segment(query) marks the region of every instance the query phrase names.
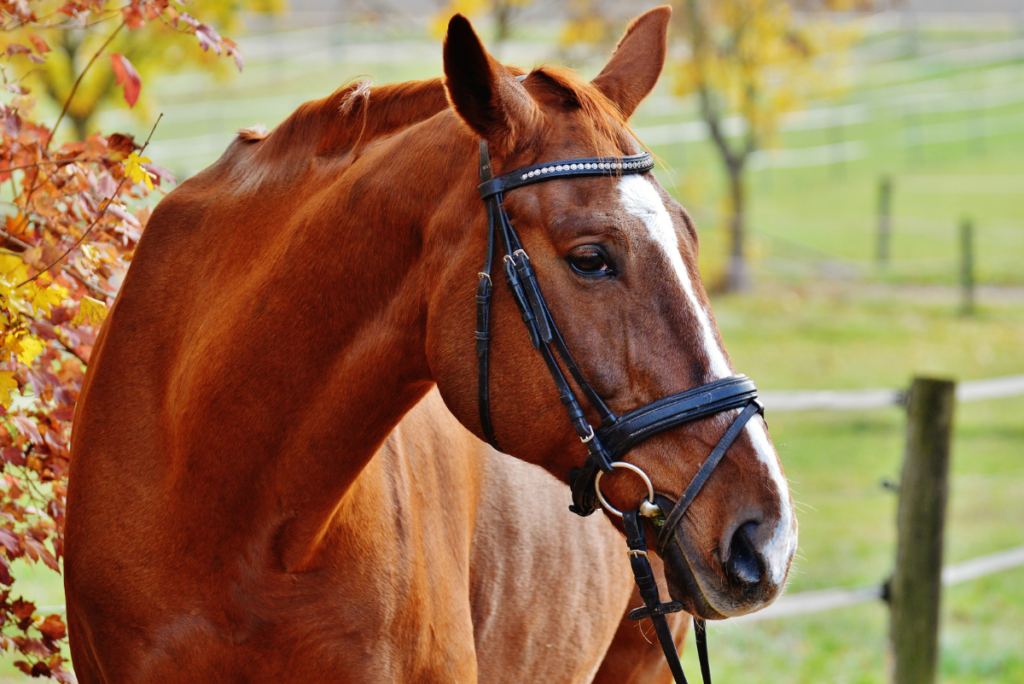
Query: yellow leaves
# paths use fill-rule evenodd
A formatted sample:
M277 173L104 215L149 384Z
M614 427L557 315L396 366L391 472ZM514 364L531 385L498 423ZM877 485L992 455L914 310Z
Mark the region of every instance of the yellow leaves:
M93 325L98 326L102 324L108 314L108 310L103 302L87 296L84 296L81 301L79 313L72 319L71 324L75 326L86 325Z
M44 348L43 343L36 338L31 336L25 336L18 340L15 352L20 362L27 366L32 364Z
M753 139L764 144L774 136L781 114L801 108L807 100L834 95L842 88L839 65L852 33L812 12L795 13L791 2L784 0L697 0L684 6L690 52L674 65L676 93L688 94L702 88L709 91L721 117L737 113L747 121Z
M598 44L605 38L607 31L606 22L597 16L584 16L565 22L560 35L560 42L565 45L570 45L578 43L593 44Z
M10 371L0 371L0 403L5 409L11 406L13 399L10 392L18 390L18 383L14 376L14 372Z
M152 174L142 167L142 163L152 163L151 159L147 157L140 157L136 151L132 151L130 155L123 162L125 168L125 172L132 181L136 183L144 182L148 190L152 191L154 187L152 180Z
M48 316L53 306L58 305L68 297L68 290L54 282L48 273L44 273L36 280L17 286L29 277L29 272L23 256L0 251L0 307L16 311L30 313L34 315Z
M0 275L4 280L9 281L12 286L28 277L28 269L21 256L8 252L0 252Z
M67 289L55 283L46 283L47 278L45 273L44 276L22 288L28 290L28 294L26 298L31 301L37 313L44 315L49 315L52 307L59 304L68 297L68 293ZM47 286L40 286L39 283L42 283Z
M484 13L490 8L491 3L487 0L449 0L434 16L431 21L430 28L431 33L436 36L443 36L446 32L449 20L454 14L459 13L470 17Z

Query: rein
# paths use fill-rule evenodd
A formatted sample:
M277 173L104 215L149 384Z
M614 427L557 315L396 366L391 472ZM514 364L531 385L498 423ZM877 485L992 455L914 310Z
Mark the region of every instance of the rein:
M493 287L492 274L495 256L500 242L505 279L535 349L540 353L552 377L574 430L590 452L582 465L570 472L573 512L584 517L593 513L600 504L623 519L632 570L645 605L630 612L633 621L651 617L676 684L687 684L665 615L684 610L679 602L662 603L647 553L648 548L640 516L651 518L653 526L660 528L656 548L662 554L689 506L753 414L763 413L754 382L742 374L728 377L653 402L617 417L589 384L573 358L551 314L539 286L528 255L503 206L504 193L532 184L559 178L629 175L647 173L655 166L650 152L625 157L576 159L533 165L493 178L487 141L480 141L480 193L488 214L488 237L484 267L478 275L476 348L479 372L479 407L482 429L488 442L500 452L490 415L489 374L490 309ZM648 477L636 466L620 461L632 448L651 437L681 425L734 409L741 410L666 518L654 500L654 489ZM608 505L599 489L600 476L625 467L643 477L650 495L635 511L621 512ZM711 684L704 620L694 617L696 641L704 684ZM563 370L563 365L602 422L596 430L588 421Z

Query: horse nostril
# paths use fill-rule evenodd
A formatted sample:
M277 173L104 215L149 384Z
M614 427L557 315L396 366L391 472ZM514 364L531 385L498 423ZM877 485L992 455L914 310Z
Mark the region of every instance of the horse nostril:
M752 538L758 526L757 522L747 522L739 527L734 534L731 541L726 569L730 577L739 583L750 586L759 584L764 570L760 557L755 549Z

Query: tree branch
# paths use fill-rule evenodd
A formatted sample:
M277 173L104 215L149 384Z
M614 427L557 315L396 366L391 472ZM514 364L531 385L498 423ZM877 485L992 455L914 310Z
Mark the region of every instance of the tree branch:
M61 255L50 263L43 269L34 275L14 287L19 288L29 283L34 281L64 259L81 244L99 222L106 214L111 202L118 196L122 188L128 179L126 174L121 180L110 197L101 204L101 208L96 217L83 233L79 239ZM157 126L162 118L162 112L158 117L144 143L140 151L140 157L148 146Z
M126 24L124 19L90 59L76 80L69 95L65 101L62 111L48 138L44 149L48 150L54 136L55 135L67 112L71 102L77 90L85 75L93 64Z
M14 166L4 168L0 168L0 173L37 167L54 164L61 164L79 162L85 162L96 161L83 157L77 157L75 158L46 160L34 163Z

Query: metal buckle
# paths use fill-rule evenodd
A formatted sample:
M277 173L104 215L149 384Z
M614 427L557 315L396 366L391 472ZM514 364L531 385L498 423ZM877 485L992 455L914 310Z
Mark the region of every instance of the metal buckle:
M476 275L478 275L478 279L486 279L491 286L493 287L493 282L492 282L490 274L484 272L480 272Z
M627 556L642 556L650 560L647 551L628 549L627 552Z
M589 436L584 437L580 437L580 441L583 443L587 443L593 440L595 434L592 426L588 422L587 426L590 432Z
M654 500L654 490L651 481L644 471L632 464L627 462L618 461L611 464L613 468L625 468L634 472L642 478L648 490L648 497L647 502L657 507L657 505ZM596 494L601 505L610 513L622 518L622 512L610 505L601 492L600 485L601 478L604 474L602 470L597 472L594 485Z

